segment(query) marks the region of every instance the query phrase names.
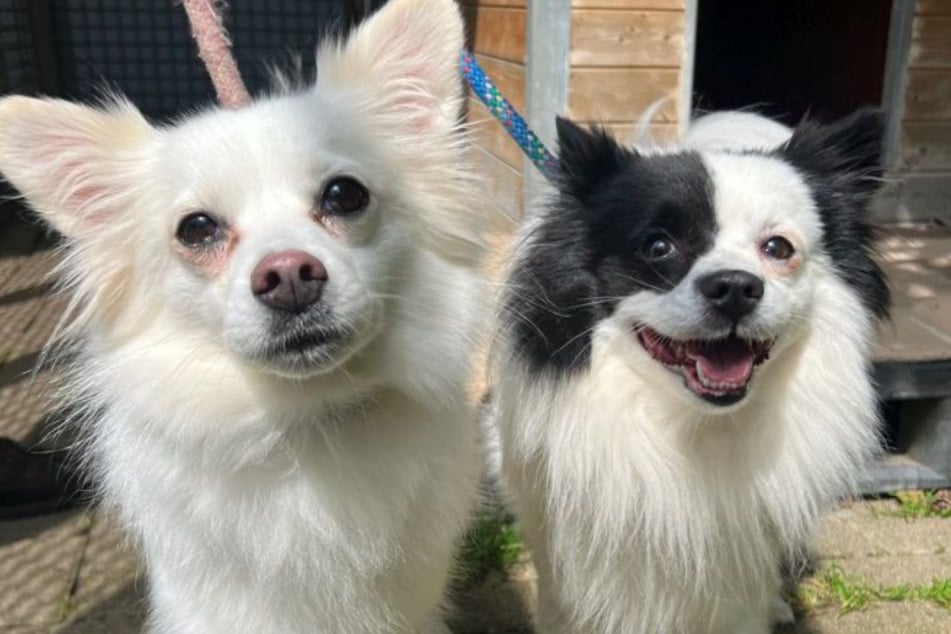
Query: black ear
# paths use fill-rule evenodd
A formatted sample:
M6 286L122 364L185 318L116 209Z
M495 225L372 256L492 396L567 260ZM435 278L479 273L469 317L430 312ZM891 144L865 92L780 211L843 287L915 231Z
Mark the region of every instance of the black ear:
M823 227L824 245L841 278L858 293L869 312L880 318L887 317L890 304L890 292L883 272L875 257L876 235L869 217L869 202L880 186L883 169L881 164L884 132L884 122L880 112L865 108L827 126L807 121L798 126L786 146L780 149L780 154L805 174L818 208Z
M559 151L559 158L562 189L582 200L606 176L616 171L626 156L631 156L632 152L621 147L603 128L597 127L588 130L563 117L556 117Z
M782 151L787 159L797 167L812 176L823 180L843 193L864 201L879 189L883 173L882 160L884 132L884 118L878 110L866 108L857 111L829 125L822 125L809 120L803 121L794 131L792 136Z

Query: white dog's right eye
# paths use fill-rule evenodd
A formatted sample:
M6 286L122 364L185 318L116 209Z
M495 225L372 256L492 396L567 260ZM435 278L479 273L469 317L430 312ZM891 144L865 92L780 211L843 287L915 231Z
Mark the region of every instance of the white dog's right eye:
M344 216L358 213L364 210L369 204L369 192L361 183L351 177L337 177L328 182L321 195L320 208L324 214Z
M176 232L176 238L184 245L190 247L197 247L217 241L220 236L220 226L209 214L202 212L195 212L185 217L180 223Z

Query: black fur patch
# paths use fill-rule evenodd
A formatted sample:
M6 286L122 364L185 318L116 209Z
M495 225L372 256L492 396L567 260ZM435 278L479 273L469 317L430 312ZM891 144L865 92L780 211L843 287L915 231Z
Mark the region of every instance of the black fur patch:
M883 170L881 163L883 146L884 126L881 114L874 110L864 109L829 125L822 125L809 121L802 122L795 130L789 142L779 150L779 156L790 163L805 175L818 207L823 227L824 247L842 279L857 292L868 310L878 318L887 317L890 305L890 292L883 272L875 259L875 231L869 220L868 202L880 187Z
M670 290L686 275L695 260L712 247L716 231L712 181L698 154L690 152L645 157L620 146L602 129L585 130L564 119L558 119L561 176L558 195L518 260L503 301L503 314L512 331L515 351L535 370L568 371L586 368L590 357L591 330L599 320L609 316L620 300L642 289ZM662 261L650 262L644 248L658 235L666 235L678 247L674 255Z

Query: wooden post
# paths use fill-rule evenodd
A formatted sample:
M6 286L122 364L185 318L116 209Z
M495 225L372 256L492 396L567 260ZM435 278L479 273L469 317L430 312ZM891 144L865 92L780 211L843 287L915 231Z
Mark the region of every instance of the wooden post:
M693 82L696 42L696 36L698 17L698 0L685 0L683 20L684 21L683 58L681 66L680 83L680 101L678 113L678 135L684 135L692 117Z
M539 139L555 153L556 145L555 116L566 112L570 64L569 59L571 32L571 0L529 0L526 30L526 119L533 127ZM524 180L524 205L527 210L531 202L547 185L545 179L537 170L530 160L525 159L523 168Z
M915 0L893 0L891 12L882 95L882 107L886 116L886 133L884 143L884 165L890 169L897 167L899 151L901 123L904 115L904 105L907 80L907 67L912 38L912 26L915 10Z

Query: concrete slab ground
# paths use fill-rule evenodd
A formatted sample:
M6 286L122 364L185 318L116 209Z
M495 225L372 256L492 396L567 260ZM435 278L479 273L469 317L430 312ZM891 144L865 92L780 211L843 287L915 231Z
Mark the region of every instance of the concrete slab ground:
M891 586L906 584L929 584L935 579L951 578L951 519L936 517L908 519L894 516L897 506L886 502L876 502L855 505L841 510L827 519L814 546L823 563L837 563L841 568L870 582Z
M143 606L136 592L128 592L129 588L136 589L138 559L102 513L94 510L81 509L42 517L0 522L0 632L139 632L143 618Z
M826 610L813 615L792 629L782 631L797 634L948 634L951 630L951 617L948 610L925 604L911 603L890 603L871 606L865 610L841 615L835 610Z

